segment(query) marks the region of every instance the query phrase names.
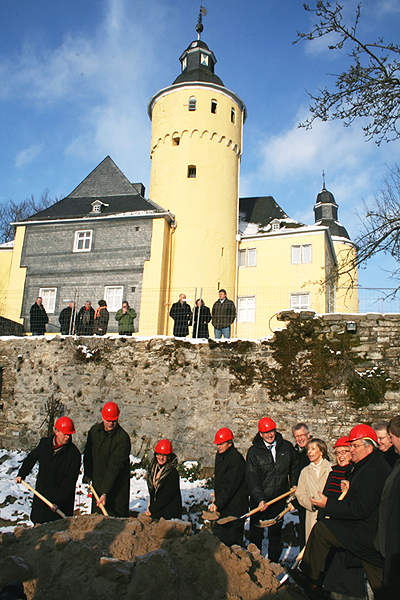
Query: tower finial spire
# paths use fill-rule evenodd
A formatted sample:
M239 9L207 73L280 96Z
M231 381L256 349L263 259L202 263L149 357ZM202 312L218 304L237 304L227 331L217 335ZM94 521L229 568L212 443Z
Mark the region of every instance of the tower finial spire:
M200 4L200 8L198 20L195 28L198 34L198 40L200 40L201 34L204 28L202 21L203 17L207 15L207 11L205 7Z
M323 169L322 175L323 183L323 188L321 189L325 190L326 189L325 186L325 173Z

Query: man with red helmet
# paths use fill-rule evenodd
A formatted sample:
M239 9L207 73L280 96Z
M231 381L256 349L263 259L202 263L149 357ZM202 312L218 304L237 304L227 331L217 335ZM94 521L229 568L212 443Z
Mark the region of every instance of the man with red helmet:
M89 430L84 451L84 482L88 483L92 481L93 486L99 497L98 501L92 500L92 512L100 512L100 505L105 506L109 515L117 517L129 517L130 476L130 463L129 459L131 444L129 436L125 430L118 423L120 412L118 405L111 401L105 404L102 410L102 423L97 423Z
M315 507L324 509L324 518L315 525L311 533L300 569L308 576L309 589L315 588L322 567L331 548L343 548L360 559L376 599L382 598L383 560L381 554L374 548L374 536L377 525L380 499L385 481L390 473L390 468L378 450L376 433L370 425L360 424L351 430L349 436L351 459L354 466L349 476L350 485L346 496L341 500L319 493L320 499L311 499Z
M297 483L297 457L294 448L290 442L284 439L280 433L276 431L276 424L271 418L265 417L258 422L258 432L253 440L253 444L248 451L246 461L246 476L250 497L250 509L260 507L262 512L262 519L268 519L273 518L286 507L284 499L268 507L266 503L276 497L286 492ZM269 543L268 550L268 557L270 561L278 563L282 549L281 531L282 527L282 520L267 529ZM261 552L264 529L258 527L260 513L256 513L250 519L250 541L256 544Z
M221 517L232 516L238 517L248 512L249 500L245 472L245 460L233 444L233 433L229 428L223 427L216 432L214 443L218 447L215 459L215 466L214 501L209 508L211 512L219 512ZM244 520L238 520L222 525L215 523L213 531L223 543L229 546L236 544L243 545Z
M32 502L31 521L36 524L56 520L62 518L55 510L59 509L68 516L73 516L76 482L79 474L81 463L81 455L78 449L72 442L72 436L75 432L74 422L68 417L64 416L57 420L54 427L54 435L41 439L38 446L28 454L19 470L16 482L20 483L31 471L36 462L39 462L39 469L35 489L54 504L51 508L35 495Z

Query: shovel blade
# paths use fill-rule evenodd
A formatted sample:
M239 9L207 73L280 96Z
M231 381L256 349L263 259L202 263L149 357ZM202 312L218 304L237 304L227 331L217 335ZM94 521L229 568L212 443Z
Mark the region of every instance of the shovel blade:
M205 520L211 521L218 520L220 515L220 513L216 512L203 511L202 514L202 519Z
M289 574L287 573L280 573L280 574L276 576L276 580L277 579L279 583L278 587L279 587L285 583L289 577Z
M269 527L277 523L277 520L275 519L272 519L268 520L260 520L258 525L257 526L261 528L264 528Z
M217 523L221 525L237 520L238 520L238 518L233 516L227 516L227 517L219 519L218 519Z

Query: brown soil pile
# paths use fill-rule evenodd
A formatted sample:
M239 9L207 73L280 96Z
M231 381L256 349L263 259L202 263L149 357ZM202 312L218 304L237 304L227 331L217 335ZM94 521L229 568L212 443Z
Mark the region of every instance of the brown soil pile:
M252 544L247 551L235 545L231 550L206 530L191 536L191 524L180 521L154 521L142 514L138 518L120 519L108 518L98 515L85 515L28 528L17 527L14 534L2 534L0 549L0 588L13 579L22 579L29 600L212 600L260 600L264 599L297 600L306 598L298 588L290 585L278 590L278 583L275 576L283 570L262 557L257 548Z

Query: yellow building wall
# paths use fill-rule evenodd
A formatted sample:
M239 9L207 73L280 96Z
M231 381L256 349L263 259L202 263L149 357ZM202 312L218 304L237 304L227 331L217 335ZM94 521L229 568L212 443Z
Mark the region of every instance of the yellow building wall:
M257 248L256 267L238 267L238 297L256 296L255 323L237 323L236 330L238 337L257 338L266 336L271 334L275 328L284 326L273 316L279 311L291 308L291 293L310 293L310 310L323 314L326 310L326 295L324 290L318 282L324 277L327 245L325 231L307 234L273 234L267 237L242 240L238 249ZM311 263L301 264L291 264L291 246L312 244L312 258Z
M354 245L349 243L338 243L334 242L334 246L338 262L338 270L339 276L337 281L337 285L335 303L335 312L342 313L350 313L359 312L358 286L358 273L357 268L352 268L349 272L348 269L356 257L356 249Z
M20 267L23 244L26 227L17 227L16 232L13 250L9 253L4 251L0 252L0 314L4 317L19 323L23 324L23 319L20 318L21 314L24 288L25 284L26 269Z
M172 237L170 292L172 301L176 301L182 291L192 298L196 289L199 297L201 287L207 304L216 300L219 287L226 288L229 297L234 297L236 257L236 235L238 218L238 184L240 157L242 148L242 133L243 117L239 107L231 97L212 88L203 88L190 85L166 93L156 100L152 110L151 177L149 198L169 210L176 216L176 230ZM188 101L191 96L196 96L196 111L188 111ZM187 177L189 164L196 166L196 178ZM217 100L217 114L211 113L211 100ZM231 123L231 107L235 108L235 124ZM179 139L179 144L175 145L174 139Z
M144 335L167 334L168 312L168 284L169 272L170 240L173 231L167 219L163 218L153 220L152 238L151 243L150 260L144 262L144 266L138 335Z

